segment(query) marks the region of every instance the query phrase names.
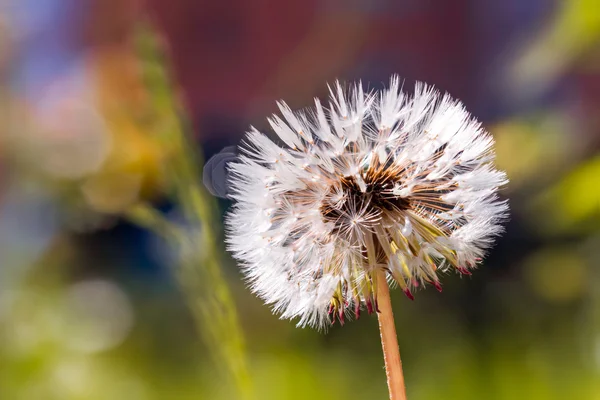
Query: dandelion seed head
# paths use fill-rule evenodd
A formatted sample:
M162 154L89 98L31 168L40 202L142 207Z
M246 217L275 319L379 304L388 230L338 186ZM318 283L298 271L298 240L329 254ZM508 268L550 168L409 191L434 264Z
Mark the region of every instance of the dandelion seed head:
M377 271L384 270L390 283L395 282L411 299L413 288L430 284L441 291L440 274L452 271L467 275L480 262L502 228L508 209L506 201L499 200L497 190L507 182L506 174L494 168L493 139L459 102L423 84L417 84L413 96L401 92L398 78L394 76L386 90L365 93L360 82L345 90L339 82L330 88L329 108L315 98L315 108L295 113L283 102L277 103L282 116L271 116L269 123L281 142L277 144L254 128L248 133L240 157L229 167L231 196L236 202L226 219L228 247L238 261L251 288L283 318L297 318L300 326L324 327L353 315L357 318L363 306L370 312L376 310Z

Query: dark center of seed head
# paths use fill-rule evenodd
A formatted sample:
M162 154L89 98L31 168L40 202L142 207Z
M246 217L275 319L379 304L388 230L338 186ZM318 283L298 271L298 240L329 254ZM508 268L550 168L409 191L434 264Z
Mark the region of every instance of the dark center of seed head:
M341 179L342 188L345 199L343 203L336 206L325 201L320 209L323 219L327 222L336 222L341 223L343 216L352 215L353 211L360 210L367 208L376 213L386 211L390 212L405 210L411 207L409 199L398 196L392 193L394 187L398 180L396 176L382 172L375 173L368 170L363 177L365 184L364 193L354 176L346 176ZM333 186L330 193L334 192Z

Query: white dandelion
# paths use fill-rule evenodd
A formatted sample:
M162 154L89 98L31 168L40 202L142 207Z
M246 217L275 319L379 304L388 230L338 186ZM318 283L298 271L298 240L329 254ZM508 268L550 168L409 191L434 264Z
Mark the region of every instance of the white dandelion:
M378 309L378 286L396 283L411 300L414 288L430 284L441 290L440 275L451 270L465 275L478 264L499 233L508 209L507 203L498 199L497 190L507 182L506 174L494 168L493 139L459 102L423 84L417 83L413 97L402 93L397 76L392 78L389 88L379 92L364 92L360 82L345 91L339 83L331 89L330 107L326 108L315 98L315 108L295 113L283 102L278 104L282 115L270 117L269 122L282 143L277 144L254 128L249 132L238 160L229 166L231 196L236 202L226 220L228 246L240 264L252 290L284 318L298 318L300 326L324 327L353 315L357 318L364 307L370 312Z

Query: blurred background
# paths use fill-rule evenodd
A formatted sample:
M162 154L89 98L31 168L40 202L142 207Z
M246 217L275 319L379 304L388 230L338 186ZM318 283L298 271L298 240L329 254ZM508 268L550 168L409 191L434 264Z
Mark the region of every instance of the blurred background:
M205 1L191 0L0 0L0 400L293 399L386 399L387 393L376 318L369 315L323 334L279 319L245 288L234 262L224 251L221 216L231 204L225 200L216 201L203 186L202 165L216 153L205 173L210 191L223 192L222 166L251 124L262 130L278 99L285 99L294 109L309 106L314 96L326 97L326 82L361 79L369 88L380 89L396 72L410 90L415 80L426 81L462 100L496 137L499 168L506 170L512 183L502 192L510 201L512 215L505 234L473 277L446 276L443 294L433 290L419 291L412 303L399 292L392 292L409 399L557 399L600 400L600 4L595 0L507 0L502 2L401 0Z

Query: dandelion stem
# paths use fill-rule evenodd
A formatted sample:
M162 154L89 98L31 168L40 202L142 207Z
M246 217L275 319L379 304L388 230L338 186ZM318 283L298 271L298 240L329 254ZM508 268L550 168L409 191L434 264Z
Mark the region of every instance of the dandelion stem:
M394 320L390 298L389 288L387 283L385 271L379 271L377 279L377 294L378 316L379 326L386 371L388 390L389 390L390 400L406 400L406 393L403 372Z

